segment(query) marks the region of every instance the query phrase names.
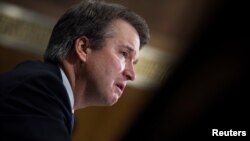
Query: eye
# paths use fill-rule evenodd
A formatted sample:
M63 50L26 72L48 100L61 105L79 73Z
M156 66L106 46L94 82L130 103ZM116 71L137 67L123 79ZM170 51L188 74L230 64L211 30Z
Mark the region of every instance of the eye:
M126 58L128 57L128 52L125 51L121 51L121 55Z

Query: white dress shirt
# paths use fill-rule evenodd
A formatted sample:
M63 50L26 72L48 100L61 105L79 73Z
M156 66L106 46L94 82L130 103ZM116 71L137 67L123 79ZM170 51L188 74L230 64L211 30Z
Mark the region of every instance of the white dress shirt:
M66 75L61 67L60 68L61 75L62 77L64 87L65 86L67 93L69 97L71 107L72 111L73 114L74 112L74 108L73 110L74 102L74 97L73 93L72 88Z

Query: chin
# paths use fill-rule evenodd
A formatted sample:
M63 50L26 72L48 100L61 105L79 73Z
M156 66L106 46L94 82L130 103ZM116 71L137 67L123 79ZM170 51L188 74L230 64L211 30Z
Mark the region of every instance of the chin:
M119 95L116 93L109 93L107 94L108 93L104 94L107 95L103 97L102 101L101 103L101 100L99 104L103 106L112 106L117 103L119 99Z
M105 106L112 106L117 102L113 103L109 103Z
M108 106L112 106L117 103L118 99L117 100L113 100L108 102L107 105Z
M116 103L117 103L119 98L117 97L113 97L109 99L107 103L108 106L112 106Z

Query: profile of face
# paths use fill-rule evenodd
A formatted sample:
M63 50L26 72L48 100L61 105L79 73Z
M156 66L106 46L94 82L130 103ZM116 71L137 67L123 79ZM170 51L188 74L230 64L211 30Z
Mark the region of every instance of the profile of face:
M118 101L122 94L125 88L128 81L132 81L135 79L135 75L134 66L137 62L139 55L140 41L139 36L136 30L130 24L125 21L121 20L116 20L112 22L111 28L113 36L105 39L103 45L101 49L94 49L88 48L85 64L85 70L87 79L86 84L86 89L85 100L92 103L90 105L112 105Z

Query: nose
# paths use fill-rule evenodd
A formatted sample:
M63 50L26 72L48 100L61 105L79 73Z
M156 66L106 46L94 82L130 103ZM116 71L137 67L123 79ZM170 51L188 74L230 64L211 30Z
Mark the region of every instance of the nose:
M134 81L136 77L136 74L135 73L133 64L128 64L125 69L124 72L124 74L127 80Z

